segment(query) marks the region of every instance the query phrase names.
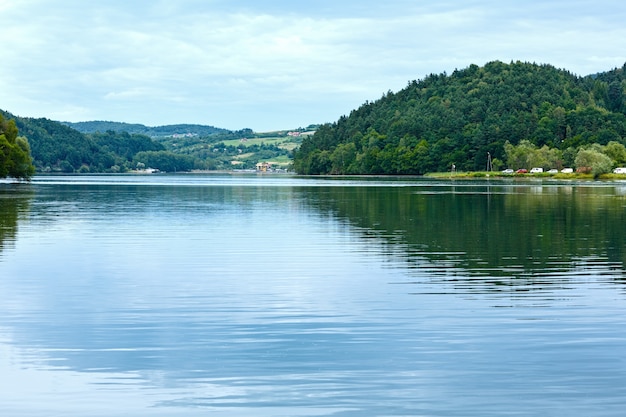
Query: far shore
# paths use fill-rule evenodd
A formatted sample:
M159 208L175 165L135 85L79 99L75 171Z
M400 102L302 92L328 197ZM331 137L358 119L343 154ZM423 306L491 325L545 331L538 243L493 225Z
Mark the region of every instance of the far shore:
M40 176L94 176L117 175L169 175L173 174L186 175L240 175L244 174L271 175L290 175L306 177L329 178L339 179L344 178L377 178L394 179L427 178L444 180L465 179L479 179L526 180L530 179L547 180L592 180L626 181L626 174L607 173L596 176L590 173L516 173L510 174L497 171L471 171L439 172L427 173L423 175L391 175L373 174L319 175L304 175L285 170L258 171L253 169L236 169L232 170L197 170L173 172L138 170L114 173L86 173L36 172L33 177ZM5 178L3 182L12 183L16 181Z
M470 171L468 172L446 172L428 173L424 175L425 177L441 179L483 179L487 178L510 179L545 179L568 180L626 180L626 174L619 174L609 173L596 176L590 173L558 173L554 174L548 173L519 173L508 174L494 171L490 172L486 171Z

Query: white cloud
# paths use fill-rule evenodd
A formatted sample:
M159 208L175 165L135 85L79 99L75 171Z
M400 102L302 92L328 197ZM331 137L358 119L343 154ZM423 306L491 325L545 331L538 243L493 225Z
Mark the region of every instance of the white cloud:
M550 63L582 75L610 69L626 61L624 11L608 7L600 14L578 2L469 2L452 1L426 6L407 1L391 0L383 5L373 1L345 2L336 6L325 0L314 5L279 2L170 1L108 2L103 5L69 0L53 2L43 0L26 2L9 7L0 39L4 45L12 45L7 64L0 68L0 79L13 85L0 94L0 107L22 115L47 116L58 107L88 109L93 118L156 124L184 122L204 123L231 128L251 127L255 129L284 128L334 120L367 100L377 99L384 91L402 89L409 80L493 60L523 60ZM71 119L86 116L83 110Z

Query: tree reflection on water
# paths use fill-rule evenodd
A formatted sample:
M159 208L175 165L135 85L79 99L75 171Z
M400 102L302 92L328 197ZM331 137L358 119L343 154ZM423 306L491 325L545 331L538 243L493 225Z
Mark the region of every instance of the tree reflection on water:
M613 279L624 280L624 264L626 260L626 203L625 188L618 185L606 185L486 184L451 183L428 187L333 187L312 196L308 203L324 212L328 212L363 230L362 237L370 239L375 236L394 253L405 257L408 265L423 269L425 258L434 265L427 267L431 274L447 277L451 280L482 277L496 290L499 285L518 285L525 278L538 282L556 283L558 275L578 270L612 275Z
M19 219L27 213L29 209L31 194L27 185L18 185L0 184L0 256L6 247L15 243L18 227Z

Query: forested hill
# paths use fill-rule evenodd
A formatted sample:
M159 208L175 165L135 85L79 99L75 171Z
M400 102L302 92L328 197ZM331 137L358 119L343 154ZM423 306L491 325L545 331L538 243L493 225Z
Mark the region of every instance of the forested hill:
M454 164L458 170L476 171L485 170L488 156L494 158L494 168L507 167L505 143L517 145L522 141L538 148L555 149L562 158L575 155L576 151L594 143L605 145L610 142L626 143L626 66L592 76L580 77L552 66L518 62L509 64L496 61L481 67L474 65L450 74L430 75L422 80L409 82L407 87L395 93L389 92L377 101L366 103L334 123L321 126L314 135L304 140L294 158L294 169L301 174L419 174L449 171ZM572 167L573 161L562 161Z
M210 136L216 134L222 134L231 133L228 130L206 125L188 124L181 124L152 127L141 124L133 124L120 122L104 121L87 121L85 122L62 122L66 125L82 133L104 133L108 131L118 132L116 133L125 132L132 134L139 134L154 137L168 137L178 135Z
M154 141L149 136L133 134L110 132L99 134L84 134L61 123L44 118L32 118L15 116L8 112L0 110L0 114L7 120L14 120L20 134L27 138L30 145L32 160L38 172L120 172L136 167L136 158L138 154L149 152L165 152L164 146Z
M288 166L291 150L301 142L300 130L296 136L290 136L288 131L256 133L249 129L233 131L206 126L182 124L158 127L144 133L156 135L152 138L146 134L130 133L124 129L136 132L132 126L143 130L146 126L112 122L87 122L79 125L88 133L81 132L63 123L43 118L18 117L0 109L0 115L5 120L13 120L20 135L25 137L30 145L32 160L37 172L92 173L117 173L152 168L164 172L177 172L195 170L214 170L255 169L258 162L272 162L276 168Z

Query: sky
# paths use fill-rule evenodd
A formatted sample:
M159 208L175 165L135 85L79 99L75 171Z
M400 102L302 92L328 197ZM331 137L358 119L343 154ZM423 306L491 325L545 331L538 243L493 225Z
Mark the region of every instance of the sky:
M621 67L626 61L626 4L621 0L570 1L552 0L443 0L433 1L411 0L100 0L0 0L0 45L0 108L22 117L40 117L69 122L104 120L157 126L184 123L209 125L234 130L249 128L259 132L294 128L335 121L367 101L375 101L388 91L400 91L412 80L498 60L505 62L520 61L552 65L582 76Z

